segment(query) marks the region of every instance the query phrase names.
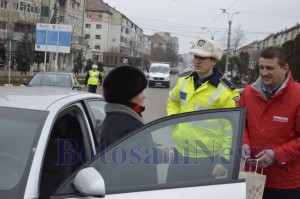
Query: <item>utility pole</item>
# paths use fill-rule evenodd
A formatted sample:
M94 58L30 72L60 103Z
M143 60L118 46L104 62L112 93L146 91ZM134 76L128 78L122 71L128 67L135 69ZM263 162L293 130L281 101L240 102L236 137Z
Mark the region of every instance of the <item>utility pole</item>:
M7 25L8 25L7 30L8 34L6 35L9 37L8 52L8 82L9 86L11 82L11 69L12 53L12 47L13 31L14 31L13 28L13 16L11 12L12 12L11 8L9 8L8 20Z
M223 12L224 13L228 14L228 21L229 27L228 34L227 49L226 58L225 71L224 75L227 79L228 75L228 66L229 62L230 50L230 42L231 30L231 26L234 13L235 14L239 14L239 12L231 13L227 12L226 9L221 9Z

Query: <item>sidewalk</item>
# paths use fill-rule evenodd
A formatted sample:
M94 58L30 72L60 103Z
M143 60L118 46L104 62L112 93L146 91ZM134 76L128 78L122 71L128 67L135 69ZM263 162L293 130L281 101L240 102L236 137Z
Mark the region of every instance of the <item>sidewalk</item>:
M11 72L10 70L10 75L13 76L33 76L38 72L36 71L35 71L31 73L30 71L26 71L26 75L22 74L24 75L21 75L21 71L12 70ZM0 70L0 76L7 76L9 75L9 71ZM77 75L78 78L81 77L85 78L86 74L86 72L82 72L84 73L79 73L78 77ZM65 72L63 71L56 71L59 72Z

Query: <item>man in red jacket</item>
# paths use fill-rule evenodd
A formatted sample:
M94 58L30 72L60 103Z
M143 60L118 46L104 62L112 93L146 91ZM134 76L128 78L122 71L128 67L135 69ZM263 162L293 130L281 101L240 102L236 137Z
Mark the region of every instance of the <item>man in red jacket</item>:
M245 87L238 106L247 108L246 120L244 134L244 140L243 151L248 164L253 164L254 160L256 159L260 168L263 168L263 173L267 176L263 199L300 199L300 85L293 79L287 63L287 54L283 47L268 47L261 52L259 62L260 77L252 84Z

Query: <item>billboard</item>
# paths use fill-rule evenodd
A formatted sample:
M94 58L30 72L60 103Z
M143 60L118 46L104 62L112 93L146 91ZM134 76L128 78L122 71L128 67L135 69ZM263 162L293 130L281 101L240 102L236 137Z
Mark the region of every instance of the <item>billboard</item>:
M46 24L38 23L36 26L36 33L35 50L38 51L56 52L65 53L70 53L71 39L72 26L70 25L58 24Z

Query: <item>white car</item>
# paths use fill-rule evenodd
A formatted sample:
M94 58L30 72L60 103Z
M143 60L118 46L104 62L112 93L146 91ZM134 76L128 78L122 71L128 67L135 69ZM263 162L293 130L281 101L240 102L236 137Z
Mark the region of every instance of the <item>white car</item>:
M81 90L81 86L78 81L76 77L73 73L65 72L51 72L47 71L45 72L39 72L35 74L35 75L29 83L28 86L35 87L54 87L65 88L73 90L75 89L77 90Z
M227 175L218 178L200 179L180 179L185 173L180 166L175 174L179 180L170 182L166 180L167 170L171 163L168 159L174 146L172 134L173 127L181 123L189 123L205 126L205 120L218 119L230 121L232 128L232 149L237 149L241 146L245 112L242 108L200 111L181 114L163 118L149 123L126 136L116 143L101 151L97 141L99 134L99 127L105 116L103 107L105 103L100 95L76 91L51 88L29 87L10 88L1 88L0 93L0 193L0 198L23 198L27 199L38 198L98 198L103 197L111 199L116 198L128 199L139 198L147 199L160 198L170 198L174 199L181 198L208 198L212 199L217 198L240 199L246 197L246 186L244 180L238 180L240 158L238 150L232 150L230 162L227 166ZM196 165L200 172L208 172L200 166Z

